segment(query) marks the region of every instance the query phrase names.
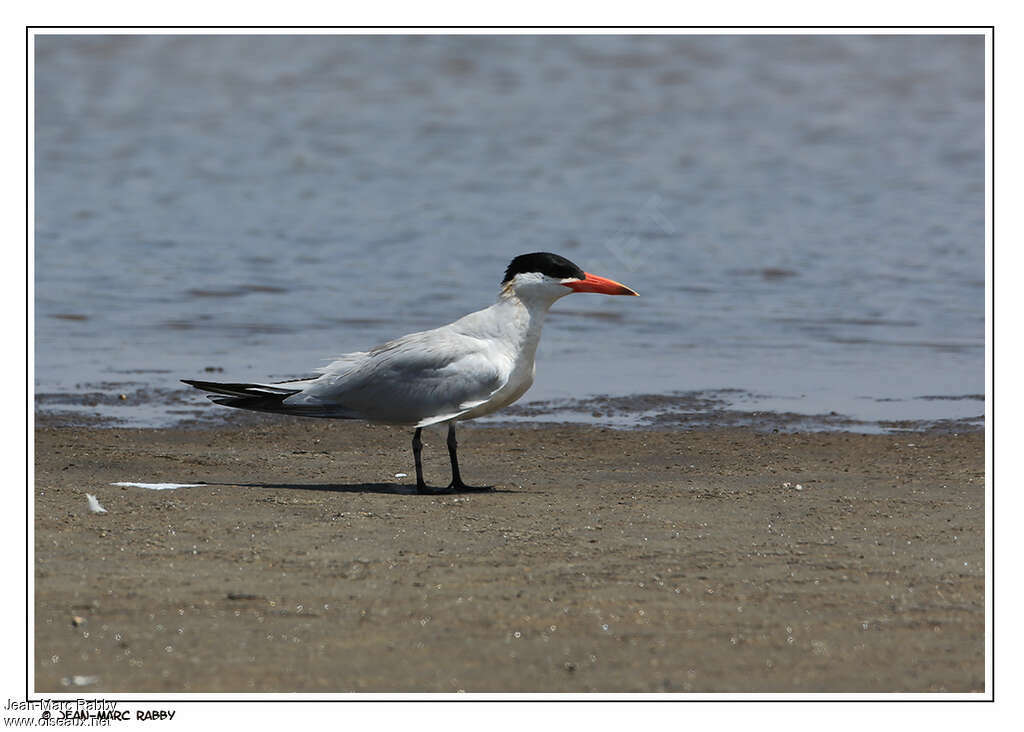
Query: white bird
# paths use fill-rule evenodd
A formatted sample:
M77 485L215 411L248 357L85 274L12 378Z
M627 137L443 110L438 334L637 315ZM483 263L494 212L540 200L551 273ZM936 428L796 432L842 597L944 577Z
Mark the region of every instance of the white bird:
M507 266L497 301L489 307L432 330L409 334L366 351L346 354L319 370L319 376L277 383L219 383L184 379L183 382L214 394L208 398L221 405L251 410L313 417L358 420L415 427L413 446L418 490L421 494L489 489L464 485L459 472L455 422L490 414L518 400L534 382L536 352L545 315L555 301L574 292L593 292L611 295L638 295L632 289L612 280L590 274L560 255L543 252L519 255ZM441 491L428 487L423 478L420 435L423 427L448 422L448 445L453 480Z

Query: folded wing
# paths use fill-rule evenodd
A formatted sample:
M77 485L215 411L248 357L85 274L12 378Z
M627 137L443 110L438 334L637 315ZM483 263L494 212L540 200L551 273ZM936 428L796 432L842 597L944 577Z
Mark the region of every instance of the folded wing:
M349 354L322 369L322 376L302 383L304 388L282 400L284 410L319 417L315 412L322 411L324 416L364 419L377 422L423 426L452 419L484 403L508 381L512 366L511 360L495 351L492 341L440 329L426 333L415 333L382 345L368 352Z

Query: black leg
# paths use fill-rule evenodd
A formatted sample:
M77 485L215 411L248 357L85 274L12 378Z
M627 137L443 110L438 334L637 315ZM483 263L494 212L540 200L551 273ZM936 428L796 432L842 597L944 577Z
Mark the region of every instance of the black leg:
M469 486L463 483L459 469L457 454L457 443L454 420L449 425L447 444L451 463L452 479L449 489L454 492L473 491L484 491L491 490L492 486L479 487Z
M452 477L451 487L459 487L463 486L458 464L457 451L457 443L454 422L449 422L447 441L447 446L450 458Z
M441 489L432 488L426 484L423 474L421 454L422 450L421 433L421 428L416 428L412 442L416 472L417 484L417 492L427 494L435 494L451 492L451 488Z
M412 442L412 445L416 472L417 488L418 492L427 492L428 488L425 483L423 475L421 455L422 448L421 435L421 428L416 428Z

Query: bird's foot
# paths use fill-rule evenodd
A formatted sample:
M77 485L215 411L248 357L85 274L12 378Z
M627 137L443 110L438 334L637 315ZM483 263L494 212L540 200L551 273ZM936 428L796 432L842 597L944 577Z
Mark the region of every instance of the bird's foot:
M425 484L418 484L416 488L419 494L434 495L450 494L454 492L451 485L444 488L437 488L429 486Z
M432 495L439 495L476 492L487 492L493 490L493 486L470 486L460 482L458 483L453 482L443 488L436 488L423 484L417 486L417 492L421 494Z
M453 493L472 492L484 492L493 491L494 487L492 486L470 486L465 484L460 481L457 482L453 481L447 488L447 492Z

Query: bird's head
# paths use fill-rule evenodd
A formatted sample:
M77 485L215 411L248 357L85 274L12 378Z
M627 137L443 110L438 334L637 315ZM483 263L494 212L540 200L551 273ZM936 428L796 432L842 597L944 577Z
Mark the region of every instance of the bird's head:
M566 258L552 253L538 252L518 256L508 265L502 283L503 288L511 289L521 299L537 299L552 302L573 292L592 292L610 295L639 295L635 291L613 280L588 273Z

